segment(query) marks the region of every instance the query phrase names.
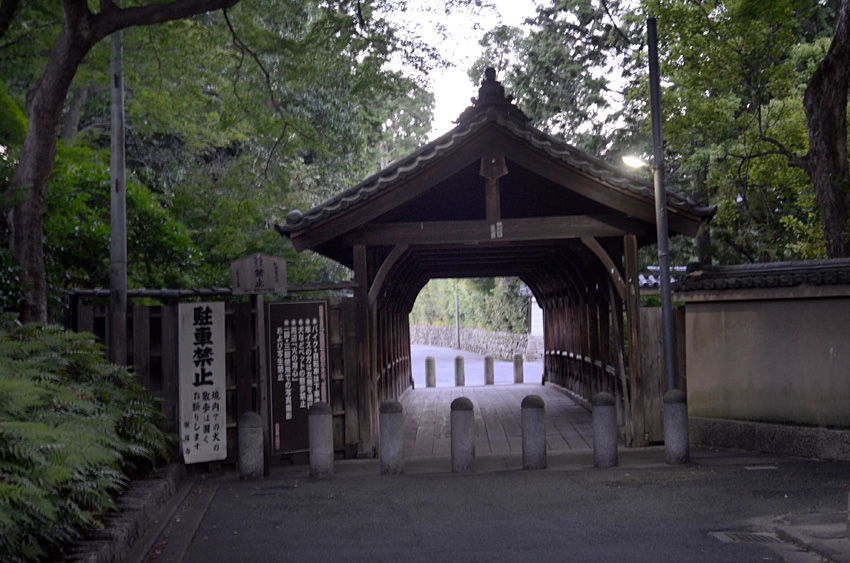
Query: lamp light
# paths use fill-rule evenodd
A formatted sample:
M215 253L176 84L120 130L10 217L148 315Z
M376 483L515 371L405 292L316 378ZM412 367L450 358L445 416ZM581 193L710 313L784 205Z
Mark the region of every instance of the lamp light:
M622 157L623 163L632 168L638 168L646 166L649 166L649 164L640 158L632 155L626 155Z

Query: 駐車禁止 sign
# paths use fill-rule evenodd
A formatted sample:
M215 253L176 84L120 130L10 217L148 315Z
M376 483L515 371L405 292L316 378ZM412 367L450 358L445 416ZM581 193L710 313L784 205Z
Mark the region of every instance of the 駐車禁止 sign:
M207 303L184 303L179 305L178 325L179 337L179 380L180 436L184 462L188 464L226 459L227 454L226 437L225 352L225 321L224 302Z

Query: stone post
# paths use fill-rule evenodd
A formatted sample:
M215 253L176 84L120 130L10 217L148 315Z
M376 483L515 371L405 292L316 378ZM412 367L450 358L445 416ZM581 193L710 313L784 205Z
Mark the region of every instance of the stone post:
M465 379L464 360L463 356L458 355L455 359L455 380L456 386L461 386L461 387L465 385Z
M262 478L264 474L264 460L263 427L260 415L255 412L249 411L242 414L238 421L238 456L241 480Z
M547 455L545 431L545 403L539 395L527 395L521 403L523 469L545 469L547 465Z
M484 379L485 385L494 385L494 357L491 355L486 355L484 359Z
M470 471L473 467L475 454L474 429L474 416L473 405L470 399L465 397L461 397L454 400L451 404L451 445L452 471L458 473Z
M435 358L429 355L426 359L426 387L436 387L436 379Z
M327 403L318 402L311 405L308 410L308 428L310 476L314 478L327 478L333 476L333 462L334 458L332 424L332 409Z
M685 393L680 390L673 389L666 392L663 398L664 435L665 443L665 461L669 464L683 464L689 462L689 437L688 422L687 401Z
M515 354L513 359L514 381L515 384L520 384L524 382L524 377L523 358L522 354Z
M592 396L592 420L593 432L594 466L598 468L606 468L618 466L618 449L616 409L616 400L610 393L603 392Z
M404 474L404 463L403 450L404 438L403 434L404 418L402 405L397 400L387 400L380 405L380 419L379 423L381 462L381 474Z

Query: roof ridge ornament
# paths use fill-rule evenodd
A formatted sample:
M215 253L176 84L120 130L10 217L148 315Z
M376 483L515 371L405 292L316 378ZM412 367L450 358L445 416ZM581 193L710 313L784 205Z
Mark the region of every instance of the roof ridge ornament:
M519 108L512 103L514 99L512 95L506 96L504 88L500 82L496 80L496 72L494 68L490 67L485 69L484 76L478 91L478 98L471 98L472 106L468 106L461 114L454 123L460 126L465 125L475 117L492 106L523 123L531 120Z

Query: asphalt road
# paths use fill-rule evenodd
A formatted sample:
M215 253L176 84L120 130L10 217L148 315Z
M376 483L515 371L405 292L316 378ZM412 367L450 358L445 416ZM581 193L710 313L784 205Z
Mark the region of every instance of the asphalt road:
M425 360L429 355L435 358L436 387L455 387L455 358L461 355L464 359L465 385L470 386L484 386L484 356L470 352L438 347L421 345L411 345L412 371L415 389L421 389L426 387L425 371ZM494 365L494 385L514 384L513 362L495 360ZM541 383L543 374L543 362L525 362L523 367L525 383Z
M152 561L184 561L189 563L279 561L315 562L444 561L469 562L587 561L662 562L708 562L822 561L818 557L782 542L772 535L779 527L817 514L846 523L848 464L764 456L694 451L692 465L665 466L662 447L621 451L619 468L600 470L592 468L592 454L550 456L550 469L539 471L519 470L516 457L478 459L476 473L459 475L445 472L437 461L410 466L406 475L380 477L377 460L337 462L334 478L324 481L310 480L306 468L279 468L263 481L241 481L235 474L204 480L190 496ZM726 543L719 538L760 540Z

